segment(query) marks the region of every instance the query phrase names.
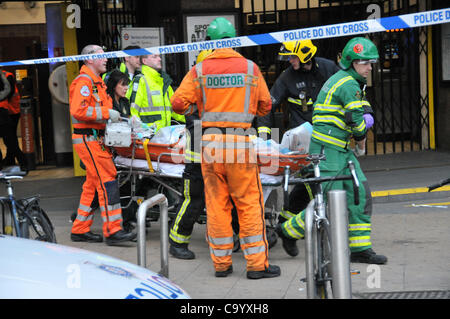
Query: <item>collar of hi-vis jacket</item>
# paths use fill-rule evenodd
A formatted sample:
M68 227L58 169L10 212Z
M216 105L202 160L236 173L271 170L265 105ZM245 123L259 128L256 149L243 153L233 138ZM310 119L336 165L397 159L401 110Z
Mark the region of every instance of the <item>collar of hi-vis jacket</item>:
M201 121L206 122L227 122L239 124L240 123L252 123L255 115L250 112L250 102L251 86L256 86L253 84L254 74L254 65L251 60L247 60L247 73L212 74L203 75L203 71L202 67L203 63L206 59L222 58L239 57L243 58L240 54L231 49L217 49L202 62L196 64L195 68L200 87L202 94L203 104L203 108L201 116ZM205 88L209 89L222 88L237 88L240 87L245 87L244 110L243 112L210 112L206 110L207 97Z

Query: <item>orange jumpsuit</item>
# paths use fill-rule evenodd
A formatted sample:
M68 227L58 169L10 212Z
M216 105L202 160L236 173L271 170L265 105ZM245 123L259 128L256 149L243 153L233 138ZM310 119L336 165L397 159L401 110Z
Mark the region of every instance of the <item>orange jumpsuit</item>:
M232 265L233 231L231 225L232 198L237 209L240 228L240 241L247 263L247 271L262 271L268 267L268 246L265 232L264 201L256 158L248 136L252 121L256 115L263 116L271 111L271 99L267 85L257 65L232 49L217 49L204 60L189 71L171 99L174 111L181 114L189 113L192 105L197 104L202 124L202 170L205 186L205 197L207 212L207 238L210 248L210 253L216 271L225 271Z
M75 150L86 167L86 179L84 183L76 218L72 227L72 234L82 234L88 232L93 222L93 212L91 207L97 190L99 204L103 221L103 235L108 237L121 229L122 215L116 169L109 149L104 147L101 138L104 134L105 124L109 117L108 109L112 109L112 99L106 92L106 86L101 78L93 73L87 66L83 65L80 71L80 75L72 82L69 92L70 111L74 130L72 140Z

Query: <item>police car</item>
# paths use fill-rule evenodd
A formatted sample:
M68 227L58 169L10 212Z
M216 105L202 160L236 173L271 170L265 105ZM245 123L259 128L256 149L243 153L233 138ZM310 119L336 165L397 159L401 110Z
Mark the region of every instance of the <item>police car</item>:
M56 244L0 235L0 298L13 299L17 298L62 299L68 298L119 299L189 299L189 295L181 288L166 278L147 269L106 255L96 253L81 249Z

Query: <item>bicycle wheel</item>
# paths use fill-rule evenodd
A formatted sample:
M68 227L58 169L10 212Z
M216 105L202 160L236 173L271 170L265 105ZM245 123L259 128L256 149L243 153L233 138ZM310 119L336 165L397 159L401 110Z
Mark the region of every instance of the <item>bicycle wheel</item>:
M29 208L23 213L25 217L21 225L22 237L35 240L56 243L56 237L54 233L53 227L50 221L44 211L39 207L34 206Z
M332 296L331 287L332 289L331 262L331 246L329 234L329 226L326 221L322 221L319 228L315 231L316 245L316 255L315 262L316 260L315 274L316 298L323 299L327 299Z

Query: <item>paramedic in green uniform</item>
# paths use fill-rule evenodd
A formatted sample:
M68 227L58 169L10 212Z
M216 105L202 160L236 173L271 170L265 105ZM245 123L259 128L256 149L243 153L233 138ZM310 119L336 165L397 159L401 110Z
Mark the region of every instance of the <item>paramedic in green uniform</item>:
M342 174L350 174L347 164L349 160L354 162L358 178L361 183L359 191L359 205L355 205L352 181L336 181L331 185L323 184L327 191L333 189L343 189L347 191L347 204L349 212L349 243L351 254L351 261L374 264L384 264L388 261L385 256L376 254L372 249L371 238L371 222L372 204L371 193L366 179L355 156L364 155L367 130L374 124L373 113L369 103L365 98L365 91L366 79L372 69L372 64L377 62L379 55L376 46L368 39L361 37L357 37L350 40L344 48L340 62L341 70L328 79L322 88L314 105L313 120L313 131L309 150L309 154L319 154L323 148L326 159L320 163L321 176L334 176ZM302 212L279 226L283 236L290 238L302 238L304 234L304 219L305 211ZM355 141L356 147L354 151L348 147L352 137Z

